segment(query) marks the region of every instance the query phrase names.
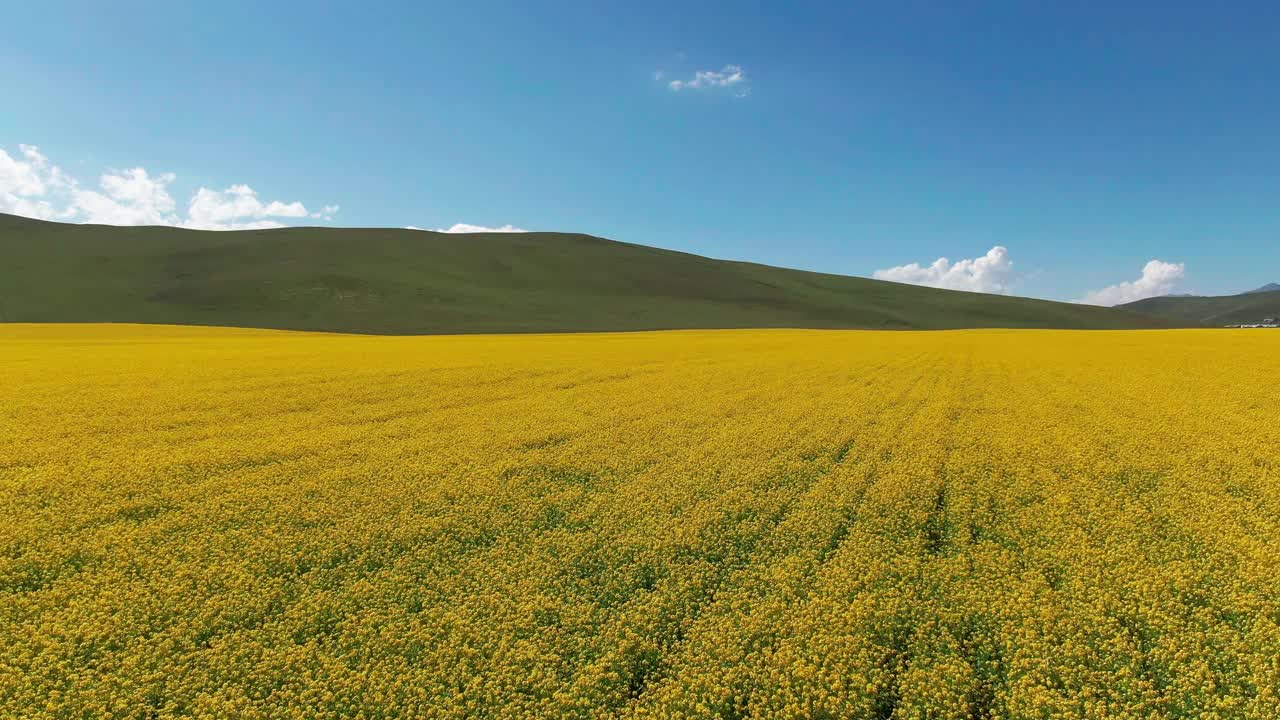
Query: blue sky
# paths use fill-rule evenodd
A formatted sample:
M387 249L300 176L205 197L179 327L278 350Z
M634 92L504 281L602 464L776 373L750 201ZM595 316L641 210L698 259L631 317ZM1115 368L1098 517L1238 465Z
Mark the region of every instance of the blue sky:
M1280 6L1272 2L697 3L499 2L375 4L46 2L7 7L1 52L0 205L42 208L74 220L162 221L211 227L266 223L447 228L460 224L574 231L709 255L845 274L868 275L1069 300L1125 282L1098 302L1168 291L1231 293L1280 279Z

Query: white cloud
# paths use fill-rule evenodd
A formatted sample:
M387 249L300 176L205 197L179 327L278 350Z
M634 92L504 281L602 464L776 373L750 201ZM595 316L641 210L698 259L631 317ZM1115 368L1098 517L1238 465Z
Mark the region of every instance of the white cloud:
M694 77L689 80L673 80L667 83L668 87L673 91L691 90L715 88L733 88L737 96L746 96L749 92L749 83L742 66L729 64L724 66L720 71L708 70L695 72ZM655 79L661 79L661 73L655 75Z
M953 263L943 256L927 266L914 263L875 271L872 277L883 280L957 290L1001 294L1008 293L1015 278L1012 261L1006 247L994 246L982 258L964 259Z
M188 207L188 217L182 226L197 229L264 229L285 226L280 222L268 218L297 218L306 217L310 214L301 202L284 203L277 201L263 203L252 188L247 185L241 184L232 186L221 192L200 187L192 198Z
M1133 281L1127 281L1088 293L1082 298L1074 302L1095 305L1112 306L1148 298L1171 294L1185 277L1185 263L1169 263L1154 259L1146 263L1139 278Z
M177 180L174 173L152 174L142 167L106 172L100 176L97 190L82 189L79 182L54 165L33 146L19 145L20 157L14 158L0 148L0 211L39 219L117 225L165 225L214 230L260 229L285 226L277 218L321 218L329 221L338 210L338 205L328 205L313 214L300 202L261 201L251 187L239 183L219 192L201 186L191 197L185 216L180 215L169 187Z
M18 157L13 157L0 147L0 212L8 213L48 220L57 219L59 212L46 197L52 193L65 194L74 183L59 168L52 166L35 146L19 145Z
M66 211L68 218L96 224L121 225L169 225L178 224L173 214L175 203L167 188L177 178L171 172L152 177L144 168L135 168L114 173L104 173L100 178L101 192L75 188Z
M487 228L482 225L469 225L466 223L454 223L451 227L430 229L417 227L417 225L404 225L404 229L408 231L431 232L445 232L454 234L472 232L530 232L523 228L517 228L516 225L503 225L497 228Z
M509 224L498 227L488 227L463 223L457 223L446 229L442 228L434 230L438 232L458 234L459 233L521 233L529 231Z
M17 196L36 196L43 195L47 189L45 178L49 173L49 165L47 159L33 146L19 144L20 159L9 156L4 150L0 148L0 191L11 193Z

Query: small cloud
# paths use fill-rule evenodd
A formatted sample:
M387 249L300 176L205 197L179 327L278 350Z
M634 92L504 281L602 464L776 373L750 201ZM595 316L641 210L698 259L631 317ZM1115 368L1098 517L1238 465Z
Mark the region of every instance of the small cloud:
M927 266L913 263L875 271L872 276L876 279L948 289L997 294L1008 293L1015 278L1013 264L1006 247L994 246L982 258L964 259L953 263L943 256Z
M457 223L446 229L442 228L434 230L438 232L455 234L466 233L523 233L528 231L509 224L497 227L490 227L461 223Z
M741 66L729 64L718 71L712 70L696 71L692 79L686 80L673 80L667 83L669 89L676 92L687 90L694 90L724 88L732 88L737 97L745 97L750 91L748 78ZM656 75L655 79L662 79Z
M479 233L524 233L529 231L509 224L497 227L490 227L461 223L457 223L448 228L427 229L411 225L403 227L408 230L454 234Z
M1185 263L1170 263L1155 259L1146 263L1139 278L1133 281L1127 281L1088 293L1074 302L1083 304L1111 306L1132 302L1143 299L1171 294L1185 277Z

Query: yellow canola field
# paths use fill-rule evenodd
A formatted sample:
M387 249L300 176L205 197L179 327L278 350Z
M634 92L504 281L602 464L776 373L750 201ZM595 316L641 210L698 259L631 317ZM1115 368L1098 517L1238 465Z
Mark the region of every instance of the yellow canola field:
M392 338L173 327L0 325L0 718L1278 718L1280 714L1280 331L1059 332L1031 331L899 332L734 331L542 336Z

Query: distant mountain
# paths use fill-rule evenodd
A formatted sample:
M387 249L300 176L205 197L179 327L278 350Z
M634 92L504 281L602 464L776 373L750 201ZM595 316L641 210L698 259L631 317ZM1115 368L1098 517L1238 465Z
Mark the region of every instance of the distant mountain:
M1272 292L1280 291L1280 283L1269 283L1253 290L1247 291L1241 294L1250 294Z
M1179 297L1170 296L1150 298L1119 306L1126 309L1163 318L1175 324L1216 326L1259 323L1266 318L1280 318L1280 288L1270 291L1263 289L1231 296Z
M877 329L1016 328L1137 328L1169 325L1164 321L1124 310L1003 296L954 291L730 261L568 233L447 234L399 229L293 228L215 233L166 227L119 227L50 223L0 214L0 320L15 322L128 322L215 325L389 334L552 332L701 328L873 328Z

